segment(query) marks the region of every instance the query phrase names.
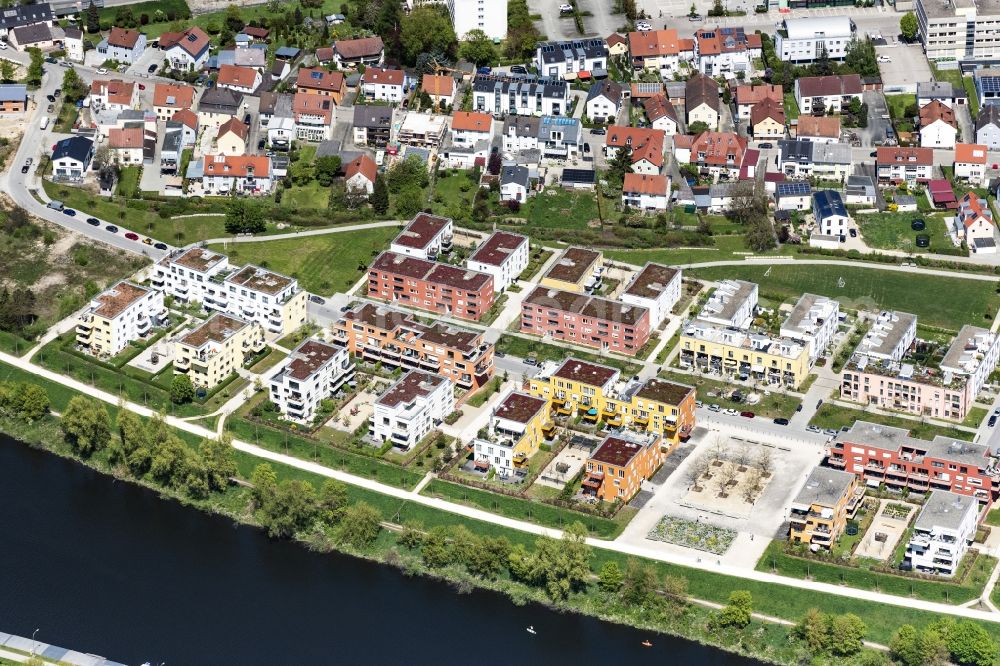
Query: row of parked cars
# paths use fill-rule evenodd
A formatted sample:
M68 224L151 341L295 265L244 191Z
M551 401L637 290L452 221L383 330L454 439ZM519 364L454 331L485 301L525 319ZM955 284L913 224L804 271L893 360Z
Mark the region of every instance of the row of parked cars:
M141 241L143 244L150 245L160 250L167 250L168 246L164 243L155 241L149 237L141 237L134 232L129 231L124 234L125 238L132 241ZM52 200L48 202L47 207L62 213L70 217L74 217L78 214L76 210L65 206L60 200ZM102 223L99 219L89 216L86 220L87 224L96 227L100 227ZM115 235L119 232L119 228L112 224L106 224L104 230Z

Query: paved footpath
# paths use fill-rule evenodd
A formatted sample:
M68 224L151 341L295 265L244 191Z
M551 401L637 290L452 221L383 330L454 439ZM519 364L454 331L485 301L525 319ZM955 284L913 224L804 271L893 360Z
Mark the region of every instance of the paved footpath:
M763 583L776 584L811 591L976 620L1000 623L1000 615L985 611L830 584L797 579L724 564L712 564L697 557L661 552L646 546L588 538L587 543L593 547ZM470 518L533 534L559 538L561 531L498 515L476 508L422 495L311 462L275 452L238 440L233 440L232 444L236 449L261 459L271 461L334 479L402 500L409 501ZM108 403L119 405L140 415L148 417L159 416L153 409L123 400L120 397L51 371L9 354L0 352L1 361ZM168 425L204 438L215 438L216 432L168 415L165 420Z

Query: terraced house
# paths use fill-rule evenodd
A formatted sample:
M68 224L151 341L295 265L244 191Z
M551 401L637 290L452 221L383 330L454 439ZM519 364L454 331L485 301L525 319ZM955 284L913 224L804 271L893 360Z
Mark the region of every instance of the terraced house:
M222 314L215 314L207 321L174 342L174 374L186 374L194 386L210 389L226 380L254 355L265 348L263 328L258 324L249 322Z
M85 352L97 356L113 356L119 353L131 342L146 336L167 317L162 292L138 286L130 282L122 281L94 297L87 308L77 317L76 334L77 345Z
M471 391L484 386L494 374L494 345L485 340L483 333L442 323L423 323L410 314L366 302L349 311L332 326L333 344L347 348L354 356L371 363L380 363L384 366L409 370L417 369L446 377L460 388Z
M550 77L541 77L533 75L477 74L473 80L472 87L473 110L487 113L521 115L542 115L555 116L564 115L569 105L569 87L566 81Z

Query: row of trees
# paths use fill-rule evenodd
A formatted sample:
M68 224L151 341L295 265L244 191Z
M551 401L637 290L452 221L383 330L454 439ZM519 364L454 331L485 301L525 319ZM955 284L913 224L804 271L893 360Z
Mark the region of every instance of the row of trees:
M47 393L37 385L29 383L7 382L0 382L0 415L22 419L33 422L45 416L50 411L50 402Z
M890 652L893 659L903 666L936 666L946 664L950 661L965 666L989 666L993 663L998 651L997 644L980 624L969 621L956 621L951 618L943 618L920 629L908 624L901 626L894 634L890 642Z

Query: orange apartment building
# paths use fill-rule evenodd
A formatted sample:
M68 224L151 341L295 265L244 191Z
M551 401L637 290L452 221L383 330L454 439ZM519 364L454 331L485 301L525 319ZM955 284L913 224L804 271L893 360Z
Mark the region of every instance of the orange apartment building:
M609 502L617 501L628 502L640 491L642 481L651 478L666 457L659 445L659 437L655 435L642 435L625 430L608 436L591 454L586 464L586 475L582 483L582 491L586 494L592 494L602 501Z
M431 311L461 319L478 320L492 307L494 300L494 281L491 275L467 269L386 251L382 253L373 263L369 270L368 296L393 303Z
M474 390L486 384L494 374L494 345L486 342L481 332L464 329L440 323L426 325L417 321L412 315L383 306L365 303L349 311L331 327L334 344L348 349L354 356L366 361L409 370L421 370L446 377L463 389Z

